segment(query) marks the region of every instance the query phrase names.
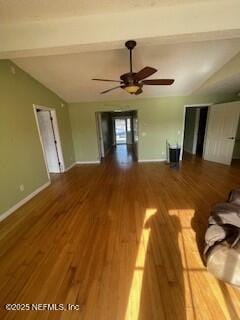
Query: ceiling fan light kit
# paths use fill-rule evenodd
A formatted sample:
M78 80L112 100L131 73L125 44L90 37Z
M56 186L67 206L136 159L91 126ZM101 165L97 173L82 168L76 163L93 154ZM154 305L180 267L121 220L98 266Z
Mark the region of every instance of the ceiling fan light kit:
M140 88L139 86L135 85L131 85L124 87L124 90L131 94L135 94Z
M124 89L124 90L130 94L140 95L143 91L142 89L143 85L169 85L173 84L174 80L175 79L154 79L144 80L148 77L157 72L157 69L150 67L149 66L145 67L138 72L133 72L132 67L132 51L135 47L136 45L136 41L132 40L130 40L125 43L126 48L129 50L130 58L130 72L124 74L120 76L120 80L97 79L97 78L92 79L92 80L99 81L114 82L118 82L120 84L117 86L101 92L101 94L104 94L110 91L120 88Z

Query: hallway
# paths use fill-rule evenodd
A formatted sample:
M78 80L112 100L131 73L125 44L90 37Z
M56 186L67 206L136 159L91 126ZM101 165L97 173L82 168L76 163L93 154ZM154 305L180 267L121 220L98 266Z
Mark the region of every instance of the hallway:
M105 158L104 157L103 163L109 163L113 162L122 167L131 167L136 160L136 155L135 157L134 149L132 145L122 144L116 144L118 145L112 147L112 149Z
M69 312L53 311L11 312L1 309L1 319L25 319L140 320L157 319L155 320L236 319L240 318L240 291L217 281L206 270L202 262L200 253L203 245L203 237L211 205L226 198L230 189L240 185L240 168L228 167L207 162L196 162L184 161L179 171L172 170L164 163L146 163L142 164L132 161L132 157L126 145L122 145L100 165L78 165L65 174L57 176L50 186L0 224L0 299L1 305L8 303L37 303L78 304L81 310Z

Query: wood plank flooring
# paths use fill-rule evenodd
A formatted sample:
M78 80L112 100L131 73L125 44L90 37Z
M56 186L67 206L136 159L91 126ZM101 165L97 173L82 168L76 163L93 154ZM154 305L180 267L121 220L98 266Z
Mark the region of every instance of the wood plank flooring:
M229 167L194 159L186 159L178 171L173 170L163 163L133 163L131 153L126 150L125 146L120 146L116 154L112 154L100 165L84 165L75 167L65 174L54 176L51 186L46 189L0 224L0 283L1 319L63 319L100 320L160 320L169 319L176 320L199 319L205 320L240 319L240 291L218 281L206 271L200 255L203 245L203 237L211 205L219 201L225 200L230 190L240 185L240 170L239 166ZM80 305L80 311L5 311L3 307L4 303L35 303L76 304Z

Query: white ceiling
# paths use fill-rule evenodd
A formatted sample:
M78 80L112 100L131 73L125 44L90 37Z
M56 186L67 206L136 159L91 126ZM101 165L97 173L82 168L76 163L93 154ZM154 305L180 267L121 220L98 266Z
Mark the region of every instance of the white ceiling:
M35 21L73 17L88 15L124 12L132 10L160 7L160 6L175 5L190 3L199 3L208 1L210 0L99 0L101 1L93 0L17 0L0 0L0 24L3 23Z
M99 95L101 91L115 86L116 83L99 82L90 80L94 78L119 79L119 76L129 70L129 59L127 49L123 49L52 56L24 58L13 60L16 64L68 102L93 101L108 100L128 99L132 97L121 88L103 95ZM158 72L149 78L175 78L175 83L171 86L144 86L144 93L137 97L142 98L147 97L170 96L187 95L192 93L196 90L208 79L234 56L240 51L240 39L232 39L230 40L221 40L163 45L139 46L135 49L133 60L134 71L138 71L145 66L151 66L157 68Z
M197 91L197 94L203 94L208 95L222 93L229 94L236 93L240 93L240 73L237 73L237 74L217 82L213 84L208 85L207 87L201 88Z

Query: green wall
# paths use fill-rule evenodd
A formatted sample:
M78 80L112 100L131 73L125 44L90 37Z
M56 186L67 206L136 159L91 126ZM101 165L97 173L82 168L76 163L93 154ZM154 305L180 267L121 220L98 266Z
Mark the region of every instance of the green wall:
M69 104L69 108L73 139L76 161L94 161L98 160L98 151L96 131L96 127L95 112L100 111L112 111L116 109L127 110L138 110L139 136L139 141L138 148L139 160L143 160L166 159L166 139L172 144L181 143L182 139L183 129L184 105L215 103L235 100L237 96L213 96L209 97L193 96L183 97L170 97L146 99L136 99L124 101L91 102L81 103L73 103Z
M75 161L72 142L71 129L69 118L68 105L51 91L42 85L19 68L10 61L4 60L0 60L0 214L4 212L48 181L47 175L33 110L33 104L44 106L53 107L56 109L66 168ZM22 193L19 189L20 184L24 184L25 189ZM10 71L13 65L15 69L15 75ZM62 109L61 105L62 103L66 104Z

